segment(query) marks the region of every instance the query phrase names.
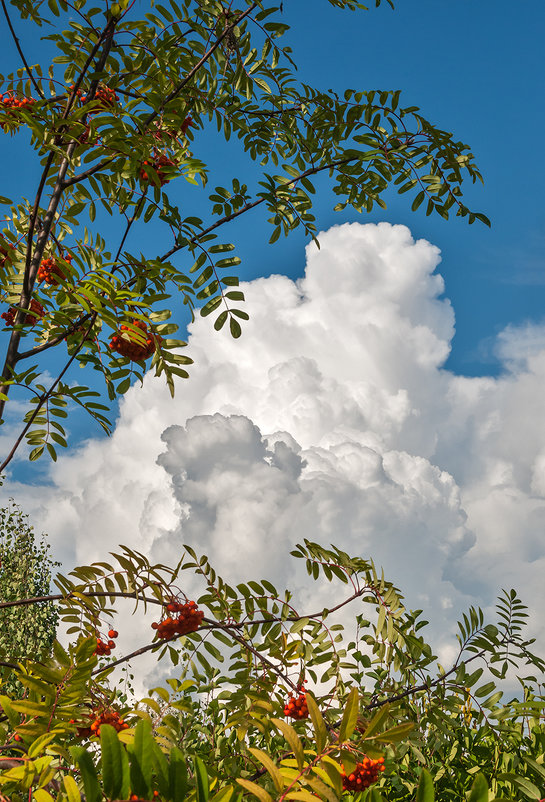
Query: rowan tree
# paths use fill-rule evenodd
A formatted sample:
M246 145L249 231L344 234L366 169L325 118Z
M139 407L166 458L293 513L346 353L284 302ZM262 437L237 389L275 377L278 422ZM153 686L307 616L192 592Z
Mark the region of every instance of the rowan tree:
M313 239L317 231L312 210L315 176L328 174L340 210L349 205L362 212L384 204L389 186L411 198L413 210L424 202L428 214L456 215L487 222L484 215L470 211L463 201L462 182L481 179L468 146L432 124L414 107L403 106L401 92L347 89L342 97L296 81L291 50L281 44L286 27L281 6L265 0L244 0L235 7L230 0L175 0L142 8L127 0L95 6L88 0L13 1L10 10L3 4L7 33L16 43L23 67L4 79L0 101L0 124L6 137L24 128L31 133L31 158L39 160L41 176L30 200L1 198L6 222L0 243L0 268L6 348L0 399L0 416L13 386L31 402L21 433L0 466L2 471L26 436L33 459L67 444L63 420L73 404L85 408L107 432L111 429L106 407L70 368L78 363L101 374L112 402L150 367L165 378L173 395L176 380L188 376L184 341L174 338L178 328L176 305L182 303L213 319L216 330L228 326L233 337L239 337L247 314L235 269L240 261L234 244L226 239L228 223L240 217L251 226L256 215L265 215L272 226L270 243L300 227ZM213 146L212 131L219 141L234 139L248 163L248 171L209 191L205 139ZM23 20L27 27L47 24L48 42L58 55L47 63L31 65L25 37L17 34ZM143 254L129 248L132 233L151 222L158 224ZM40 378L52 349L63 354L64 365L52 382ZM365 7L358 0L328 0L333 6L356 13ZM105 215L118 222L107 242L101 232Z
M0 760L0 799L15 802L110 802L117 800L242 802L242 797L263 802L351 802L431 802L435 799L477 802L513 799L541 800L545 777L542 761L545 748L544 699L541 686L545 662L531 651L532 641L523 635L527 610L514 591L501 593L494 622L487 622L481 610L472 607L458 625L458 651L451 665L440 667L426 637L421 611L408 611L397 588L377 572L372 562L307 541L292 551L317 583L331 583L332 608L298 611L290 594L263 580L230 585L218 575L208 559L186 546L177 566L156 565L126 546L105 560L56 577L56 593L51 595L71 642L54 642L49 658L23 660L12 669L26 692L23 699L0 695L4 716L0 723L0 749L9 756ZM141 699L127 698L111 671L130 662L134 671L145 652L169 664L168 679ZM131 619L119 606L129 598L141 644L130 653L121 653L115 641ZM520 676L520 694L507 698L498 685L511 667ZM183 590L190 582L197 594L194 601ZM32 599L19 599L19 604L34 606Z
M223 231L233 219L268 215L272 242L301 226L310 238L317 234L312 211L313 176L327 174L342 206L371 211L392 186L432 213L488 222L463 204L462 181L481 179L468 146L433 125L414 107L403 107L400 92L348 89L342 97L296 82L290 50L282 47L282 8L263 0L180 0L142 8L127 0L96 7L87 0L14 1L9 9L2 0L8 34L16 44L24 67L3 81L0 116L4 136L27 129L42 174L31 200L3 199L6 222L0 245L0 272L6 345L1 407L16 390L31 394L22 432L0 468L6 467L26 436L33 459L67 444L62 422L71 404L80 404L108 431L107 409L69 370L77 363L102 375L112 402L151 366L167 380L171 393L190 360L177 339L176 304L183 302L238 338L247 315L235 272L239 259ZM3 662L24 689L24 698L0 694L0 800L14 802L135 800L236 802L250 796L262 802L364 800L440 800L540 799L544 779L543 663L524 634L526 608L513 589L501 594L493 623L472 607L458 625L458 654L450 666L440 667L425 634L421 612L407 609L400 591L367 560L307 541L293 549L314 581L336 583L347 592L331 609L298 611L291 594L262 579L231 586L218 575L207 557L185 546L178 566L156 565L130 548L120 547L109 559L58 576L47 601L55 605L67 638L53 641L49 655L22 659L14 644ZM203 141L213 127L221 140L237 139L259 180L236 177L207 196L208 176ZM135 666L145 652L171 664L168 680L139 701L122 692L113 673L119 666ZM18 32L20 24L47 25L48 41L58 51L55 62L31 65L26 41ZM128 618L120 608L129 599L143 643L127 655L116 644ZM137 226L153 226L169 244L157 252L152 237L144 254L128 248ZM37 600L20 589L19 598L0 601L1 610L36 609ZM40 377L53 350L64 354L64 366L50 383ZM520 675L520 694L506 700L498 686L512 669ZM104 214L120 222L114 242L100 233ZM327 0L341 10L362 11L357 0Z

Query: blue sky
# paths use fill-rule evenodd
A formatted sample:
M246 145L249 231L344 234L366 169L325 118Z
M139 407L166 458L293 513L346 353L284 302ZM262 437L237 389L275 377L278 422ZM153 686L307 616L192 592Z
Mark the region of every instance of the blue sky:
M392 198L387 212L369 215L371 220L383 219L408 225L416 237L424 236L442 249L441 272L446 280L446 291L455 308L457 331L448 368L474 376L499 370L498 362L486 361L485 342L507 323L542 319L545 306L545 212L542 193L545 177L545 163L538 153L545 112L541 99L544 74L542 50L545 11L541 2L512 3L505 0L415 0L397 3L394 12L386 4L363 15L339 14L326 4L287 3L286 17L293 25L292 40L301 64L300 78L340 91L346 84L368 88L402 88L405 105L418 104L424 115L472 146L486 183L467 190L474 206L486 213L492 222L492 231L478 225L470 227L463 221L426 218L424 212L412 213L401 196ZM335 217L325 209L322 218L326 227Z
M541 99L543 76L541 50L545 19L543 5L537 0L526 0L521 4L489 0L412 0L398 3L394 12L387 4L364 13L342 12L318 0L286 1L283 16L291 28L284 41L292 46L301 81L340 92L347 87L402 89L404 105L418 105L426 117L471 145L486 184L465 187L474 208L485 212L492 222L492 230L457 219L426 218L423 209L411 213L406 197L389 193L387 211L378 210L364 217L348 209L341 213L331 211L335 201L324 180L314 208L319 227L355 220L376 222L382 220L409 225L415 237L425 237L442 249L441 271L446 281L446 291L456 310L456 333L447 367L467 375L497 374L501 367L490 348L490 340L507 324L542 320L545 304L544 211L542 197L545 169L540 153L539 131L543 129L545 113ZM304 236L297 233L271 247L266 245L270 231L258 210L252 219L233 225L229 231L243 257L241 276L251 278L280 271L292 277L302 275ZM4 152L3 193L31 192L39 169L26 150L23 134L1 143ZM214 139L199 133L206 146L205 159L227 179L235 172L214 158ZM10 43L0 56L0 69L4 74L19 61ZM148 245L145 231L130 244ZM243 160L234 159L234 166L251 175ZM21 22L18 29L24 41L25 27ZM212 173L210 192L217 181Z
M544 7L538 0L516 4L502 0L401 0L394 12L387 5L358 15L338 11L322 0L284 0L284 14L301 81L327 89L403 89L402 104L419 106L424 116L471 145L486 184L465 187L469 205L491 218L493 228L411 212L405 196L387 195L388 209L365 215L332 212L335 199L321 180L314 211L325 242L319 254L299 232L268 247L269 228L259 215L234 223L226 233L241 257L251 321L239 342L214 332L209 321L201 320L191 329L190 344L196 364L172 403L160 380L147 378L143 388L130 389L121 405L114 437L107 442L86 418L74 417L70 452L55 465L15 462L6 486L50 536L55 555L66 564L101 558L120 538L162 560L172 559L182 540L216 554L221 569L233 570L232 555L245 550L256 572L270 570L274 581L289 581L281 556L303 536L373 556L419 607L431 605L444 659L448 661L450 629L459 612L474 603L489 607L501 587L523 588L538 611L543 604L545 492L545 425L542 410L545 382L544 162L541 156ZM1 194L30 194L37 171L20 136L2 140L4 166ZM243 171L234 145L228 160L206 131L196 136L194 151L215 169L209 189ZM131 240L130 247L150 247L148 229ZM534 617L535 633L545 645L545 627ZM0 72L13 54L7 48L0 57Z

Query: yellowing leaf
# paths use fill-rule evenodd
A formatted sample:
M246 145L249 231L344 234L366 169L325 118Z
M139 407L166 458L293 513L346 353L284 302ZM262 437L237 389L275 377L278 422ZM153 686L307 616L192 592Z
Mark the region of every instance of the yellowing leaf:
M307 692L306 697L307 705L315 733L316 749L318 753L322 752L325 746L327 739L327 730L322 716L318 706L313 696Z
M54 799L45 789L41 788L33 791L33 798L34 802L54 802ZM72 802L72 800L69 796L69 802ZM82 797L77 797L78 801Z
M236 782L259 799L262 802L273 802L272 798L265 789L255 783L245 779L237 778Z
M78 787L73 777L67 774L63 779L64 788L69 802L81 802L81 795Z
M315 792L319 794L322 799L328 800L328 802L338 802L337 793L329 786L331 785L324 783L319 777L307 775L305 781Z
M286 722L280 719L275 718L271 719L274 726L276 726L281 731L292 750L297 761L299 768L302 769L304 764L304 755L303 746L294 728Z
M381 727L383 722L389 713L389 704L386 704L380 707L371 720L362 736L365 739L373 737L377 733Z
M290 792L285 795L286 798L291 799L301 800L304 802L315 802L319 798L317 795L313 794L308 791L304 790L299 790Z
M339 743L348 740L354 731L359 713L359 696L357 688L354 687L350 693L345 707L341 724L339 731Z
M249 748L250 753L263 765L272 778L276 788L281 793L284 784L280 773L277 767L271 758L266 753L259 749L255 748Z

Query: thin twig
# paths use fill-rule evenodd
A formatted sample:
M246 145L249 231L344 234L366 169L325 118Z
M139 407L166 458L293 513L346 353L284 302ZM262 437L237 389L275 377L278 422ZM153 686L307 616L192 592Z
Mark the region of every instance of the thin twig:
M3 11L11 34L14 42L25 67L27 73L35 89L43 100L45 96L33 75L20 44L19 39L16 34L11 21L8 10L5 3L5 0L1 0Z

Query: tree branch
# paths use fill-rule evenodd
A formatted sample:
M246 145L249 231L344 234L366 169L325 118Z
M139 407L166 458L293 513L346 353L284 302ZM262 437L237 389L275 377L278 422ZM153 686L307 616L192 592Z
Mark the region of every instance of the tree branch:
M157 117L168 103L180 94L183 89L195 75L198 71L208 60L213 53L219 46L228 33L234 28L258 6L258 2L253 2L251 6L237 17L232 23L226 26L224 30L218 37L214 43L178 85L161 103L158 109L153 112L146 119L144 123L144 129Z
M238 211L224 217L214 223L189 240L189 243L195 244L203 237L222 225L232 221L246 212L264 203L267 199L262 197L257 200L247 204ZM315 174L357 160L357 157L354 156L327 163L328 164L310 168L288 182L281 186L286 187L291 186L307 176ZM159 257L159 261L164 261L187 245L186 244L180 245L175 245L163 255Z
M3 11L13 40L25 67L27 74L35 89L42 99L46 99L43 93L30 68L23 51L18 37L15 32L4 0L1 0Z

